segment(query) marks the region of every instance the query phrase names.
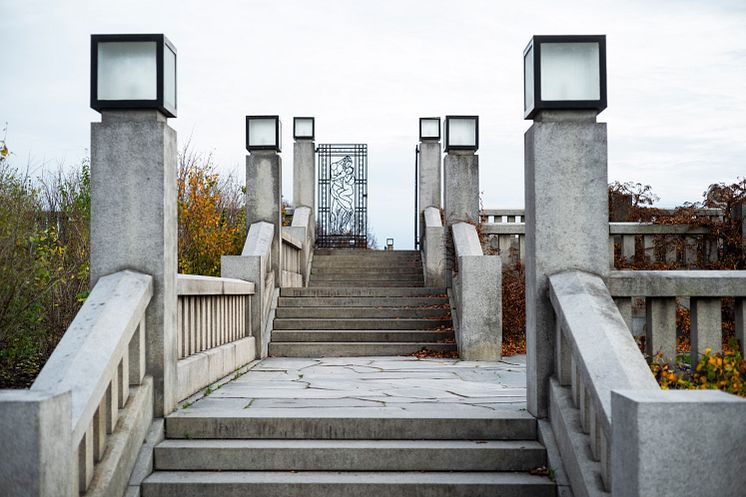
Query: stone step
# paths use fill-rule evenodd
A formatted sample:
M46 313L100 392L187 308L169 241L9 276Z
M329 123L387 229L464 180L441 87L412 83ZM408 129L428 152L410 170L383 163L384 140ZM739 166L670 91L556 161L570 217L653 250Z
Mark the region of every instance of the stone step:
M388 343L403 342L440 342L444 340L454 340L454 331L421 331L399 330L294 330L274 330L272 334L272 342L384 342Z
M153 473L142 484L143 497L223 497L245 495L268 497L411 497L419 496L438 497L493 497L498 495L505 497L555 497L555 485L549 478L522 473L504 472L292 472L164 472Z
M509 406L502 410L479 412L465 411L452 404L438 404L407 409L342 407L335 409L306 407L302 409L292 408L258 408L227 410L212 407L181 409L166 417L166 438L171 439L272 439L359 440L537 440L537 421L528 412Z
M317 267L313 266L311 271L311 275L322 276L345 275L343 276L376 276L380 275L405 277L420 276L423 274L422 268L414 267L380 267L376 268L364 267Z
M375 318L422 318L445 317L450 318L450 308L422 308L414 307L410 308L392 307L386 307L380 308L372 307L285 307L279 306L276 311L276 318L342 318L346 319Z
M434 351L440 351L455 352L457 349L455 344L447 343L423 342L299 342L273 342L269 343L269 355L277 357L353 357L376 356L401 356L413 354L423 349L428 349Z
M280 291L280 297L387 297L396 297L431 296L442 297L446 295L447 291L445 288L421 287L403 287L399 288L387 287L352 288L342 287L337 288L331 287L325 288L282 288Z
M323 319L301 318L275 318L274 323L274 330L432 330L453 325L450 318L441 319L437 318L387 319L341 319L327 318Z
M396 281L374 280L360 280L338 281L323 281L317 282L312 278L309 282L309 287L351 288L358 287L366 287L370 288L381 287L416 287L418 282L412 281Z
M328 249L318 248L314 250L315 256L343 256L356 255L374 257L386 257L409 256L414 256L419 257L421 253L417 250L395 250L391 251L385 250L372 250L350 249Z
M333 273L311 275L311 281L347 282L364 281L378 281L382 283L387 282L408 282L413 284L410 286L417 286L422 284L423 278L422 273L405 275L378 273L374 273L366 275L359 275L335 272Z
M423 297L280 297L278 303L278 307L336 307L340 308L349 307L395 307L399 308L447 305L449 302L447 297L429 297L425 296Z
M364 440L165 440L154 448L155 470L176 471L427 471L526 471L546 465L545 449L539 442L531 441Z

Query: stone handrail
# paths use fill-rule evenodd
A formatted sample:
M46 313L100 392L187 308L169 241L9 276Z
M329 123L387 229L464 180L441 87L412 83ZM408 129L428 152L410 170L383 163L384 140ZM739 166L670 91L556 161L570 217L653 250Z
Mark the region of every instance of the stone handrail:
M287 227L282 227L281 247L282 253L282 269L280 287L303 287L303 274L302 263L304 251L304 242L296 237Z
M421 250L425 285L429 287L445 287L445 274L446 256L445 233L442 221L440 209L431 206L424 209L424 222L422 234Z
M144 315L153 293L152 276L129 271L122 271L100 278L30 389L31 393L70 394L70 417L58 420L63 423L58 430L37 435L51 440L40 442L41 446L52 443L51 439L68 441L67 453L62 460L48 461L69 471L69 475L58 475L58 495L67 495L65 488L68 484L74 487L72 495L86 492L90 495L122 495L137 452L126 451L120 446L109 447L106 439L120 429L131 429L123 436L141 441L152 417L152 381L145 374L145 348ZM100 471L104 476L91 485L95 471Z
M499 360L502 356L502 264L500 258L484 256L475 225L461 222L452 225L451 230L456 261L452 278L454 323L456 337L460 357L465 360Z
M556 315L555 360L555 377L550 392L550 420L562 452L562 456L574 489L593 487L599 474L606 491L611 490L612 390L659 390L658 386L603 281L599 276L578 271L571 271L549 276L550 298ZM581 437L590 444L591 461L583 464L584 452L578 446L578 436L573 432L575 421L589 438Z
M311 208L303 206L299 206L294 209L294 213L291 226L283 228L283 231L292 235L296 240L300 240L302 244L301 251L298 255L299 260L298 263L302 279L295 282L300 284L293 286L307 286L309 281L315 241L315 224L313 220L313 213Z
M633 298L645 298L646 336L646 354L652 356L660 351L669 360L676 356L676 320L677 298L688 298L691 315L691 343L692 365L696 362L705 349L720 350L723 336L721 310L722 298L735 298L736 336L740 343L742 355L746 338L746 271L611 271L608 281L609 290L626 322L631 329Z

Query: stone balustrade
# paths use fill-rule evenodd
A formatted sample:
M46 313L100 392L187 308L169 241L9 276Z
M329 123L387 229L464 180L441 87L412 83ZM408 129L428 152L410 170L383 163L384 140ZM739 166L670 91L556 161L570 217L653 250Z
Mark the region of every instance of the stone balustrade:
M180 274L177 278L177 350L178 354L176 394L178 399L184 399L255 358L256 354L255 340L251 334L251 298L254 294L255 284L244 280Z
M259 222L251 224L241 256L221 256L221 276L225 278L232 278L254 282L254 299L250 310L251 334L256 340L257 353L262 357L266 357L271 333L272 310L278 296L278 291L276 287L275 273L272 269L272 250L275 226L267 222Z
M612 421L611 391L616 389L631 390L659 390L658 386L603 281L599 276L579 271L570 271L549 276L550 297L556 318L555 355L555 375L550 381L549 417L562 455L562 460L575 493L581 488L589 489L588 494L612 490L611 459ZM603 487L598 486L598 481L603 481Z
M692 364L696 363L699 357L708 347L715 351L722 350L723 333L721 307L723 298L735 298L736 336L744 353L746 310L746 272L742 271L611 271L608 282L609 290L628 326L632 329L632 301L636 298L645 298L645 340L646 354L651 356L661 351L668 360L676 357L676 320L677 298L688 298L691 316L691 346Z
M578 271L569 271L549 276L550 297L556 318L554 375L550 380L550 419L564 465L575 495L606 495L640 497L651 495L739 495L746 483L746 463L740 457L723 457L724 449L733 450L746 444L746 435L741 428L746 418L746 400L719 391L664 391L660 390L611 295L654 295L663 298L686 293L707 299L725 295L743 295L746 286L742 272L666 271L617 271L610 273L608 290L601 277ZM741 322L743 326L743 298L741 298Z
M668 224L613 222L609 224L609 252L611 261L621 259L627 262L666 263L692 266L718 262L719 257L719 249L721 242L707 227L684 224ZM487 209L480 212L481 221L480 230L485 240L485 252L499 254L505 265L512 265L525 259L525 218L521 209ZM703 216L716 219L722 218L722 211L718 209L701 209Z
M25 391L3 391L0 395L0 444L3 448L7 464L3 464L0 482L0 495L123 495L142 441L153 418L153 381L146 373L145 312L153 294L152 276L129 271L122 271L100 278L30 389ZM26 477L32 473L40 476L34 480Z

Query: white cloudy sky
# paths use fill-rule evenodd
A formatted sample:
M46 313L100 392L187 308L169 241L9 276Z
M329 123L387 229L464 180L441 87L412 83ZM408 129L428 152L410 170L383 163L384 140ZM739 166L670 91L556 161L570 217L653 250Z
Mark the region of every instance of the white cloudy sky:
M369 221L379 240L395 236L398 249L412 244L413 148L416 143L418 116L477 113L480 117L481 188L485 207L523 206L523 133L530 124L522 119L522 51L532 34L607 34L609 107L599 118L609 123L609 177L651 184L665 207L699 199L709 182L730 181L746 174L746 2L740 0L576 0L572 1L382 0L357 1L327 0L160 1L0 0L0 123L8 124L7 141L17 163L40 168L75 163L88 154L90 122L99 118L89 107L89 37L90 33L163 32L177 45L179 61L179 117L170 121L182 141L191 135L196 149L213 152L221 170L244 176L244 115L249 114L280 114L284 121L284 197L292 199L292 116L313 114L317 119L317 143L361 142L369 144Z

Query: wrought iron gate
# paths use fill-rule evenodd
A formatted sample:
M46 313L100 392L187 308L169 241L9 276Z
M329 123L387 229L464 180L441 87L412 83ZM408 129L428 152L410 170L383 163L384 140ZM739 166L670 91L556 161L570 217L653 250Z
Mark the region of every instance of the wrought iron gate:
M322 144L317 147L318 161L318 205L316 243L317 247L332 248L367 248L367 144Z

